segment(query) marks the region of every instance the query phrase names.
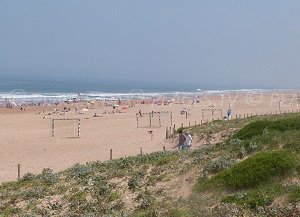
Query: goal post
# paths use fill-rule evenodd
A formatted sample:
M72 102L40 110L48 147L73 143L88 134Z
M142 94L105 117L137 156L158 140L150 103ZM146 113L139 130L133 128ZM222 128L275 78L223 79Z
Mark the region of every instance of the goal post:
M163 126L172 126L172 112L167 111L163 111L157 112L151 111L153 112L145 113L138 113L136 114L137 128L159 128Z
M57 132L56 125L57 122L73 122L73 135L69 136L66 137L71 138L79 138L80 136L80 129L81 125L80 120L79 118L54 118L52 119L51 120L51 127L50 125L51 131L51 137L55 137ZM69 127L70 129L70 126Z
M212 119L215 115L215 113L217 113L221 116L218 117L222 118L223 114L223 110L218 108L206 108L202 109L202 120L206 119L205 118L205 114L211 114Z

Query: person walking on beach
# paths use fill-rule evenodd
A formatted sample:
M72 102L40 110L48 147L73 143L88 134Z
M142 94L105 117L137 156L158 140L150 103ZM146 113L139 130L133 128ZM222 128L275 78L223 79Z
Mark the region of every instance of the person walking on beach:
M181 150L185 149L185 145L186 139L185 135L182 130L179 130L179 136L178 143L177 145L173 147L173 149L177 147L179 147L179 150Z
M232 111L230 107L227 112L227 120L230 120L232 116Z
M186 132L185 135L185 140L186 138L185 144L187 148L190 148L192 145L192 140L193 142L192 135L191 134Z

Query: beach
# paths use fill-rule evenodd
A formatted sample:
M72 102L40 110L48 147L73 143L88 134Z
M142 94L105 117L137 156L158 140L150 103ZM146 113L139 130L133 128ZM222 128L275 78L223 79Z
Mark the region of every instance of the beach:
M265 91L219 92L204 94L197 98L189 95L166 97L162 99L134 100L130 101L124 100L113 110L113 105L119 102L101 101L94 100L89 104L82 102L43 106L24 106L21 111L20 106L13 108L0 108L0 118L1 122L0 129L0 182L17 180L17 165L21 164L21 176L27 173L40 173L43 168L50 168L57 172L67 168L77 163L83 164L90 161L105 161L110 159L110 149L113 159L122 157L138 155L142 152L147 153L162 151L164 147L168 150L173 150L172 146L176 145L176 141L166 139L166 129L175 125L177 129L182 126L186 126L203 123L214 120L222 120L230 106L232 113L232 118L289 112L297 112L299 108L299 100L297 91L275 90L277 91ZM52 137L52 119L74 119L80 119L80 135L77 139L78 129L78 120L55 121L55 128L54 137ZM160 121L158 116L153 117L151 125L148 113L157 113L161 112ZM193 148L200 146L195 141ZM69 113L64 111L65 108L70 109ZM186 110L189 114L180 114ZM142 112L142 116L137 113ZM139 120L137 124L137 115Z

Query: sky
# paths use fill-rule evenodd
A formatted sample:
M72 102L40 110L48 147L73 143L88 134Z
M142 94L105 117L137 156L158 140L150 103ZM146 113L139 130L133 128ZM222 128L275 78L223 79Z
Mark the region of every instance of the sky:
M125 0L43 0L0 0L0 79L11 78L66 79L100 81L115 81L127 83L150 83L185 85L192 84L198 87L226 89L245 88L298 88L300 79L300 1L296 0L238 0L191 0L187 1L171 0Z

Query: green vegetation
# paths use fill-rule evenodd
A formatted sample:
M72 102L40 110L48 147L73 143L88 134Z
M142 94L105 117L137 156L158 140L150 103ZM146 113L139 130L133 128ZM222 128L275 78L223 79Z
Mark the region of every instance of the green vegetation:
M209 137L222 139L214 144L208 144L193 150L181 152L159 152L141 156L122 158L106 162L91 162L84 165L77 164L62 172L55 173L50 169L44 169L40 175L26 174L19 181L3 183L0 187L0 216L117 216L154 217L159 216L174 217L181 216L185 217L200 216L300 216L300 182L300 117L297 113L286 115L255 117L224 122L219 121L183 129L194 134L195 141Z
M207 188L219 186L221 184L225 187L231 189L242 189L255 187L259 185L264 184L272 179L276 177L280 178L287 174L292 172L295 167L295 163L294 156L290 152L284 151L273 151L269 152L265 152L256 154L226 170L218 174L208 181L198 184L198 190L207 190Z

